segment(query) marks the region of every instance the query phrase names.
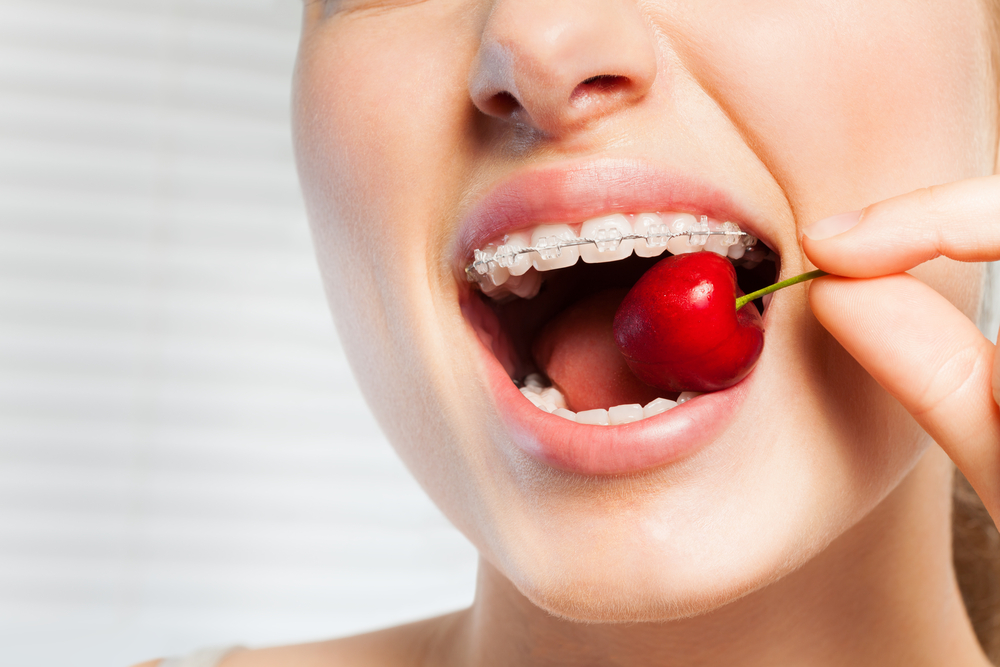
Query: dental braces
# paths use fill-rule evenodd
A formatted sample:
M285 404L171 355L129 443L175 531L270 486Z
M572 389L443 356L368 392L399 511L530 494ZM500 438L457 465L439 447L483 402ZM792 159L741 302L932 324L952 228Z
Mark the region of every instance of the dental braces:
M689 246L705 245L711 236L725 236L722 245L728 247L741 243L747 249L754 247L758 238L739 229L734 223L726 222L720 228L713 230L709 228L707 216L703 216L694 226L685 230L670 230L667 224L651 226L646 235L633 233L624 234L616 227L601 228L593 237L568 238L553 236L539 238L534 246L515 247L500 245L494 251L475 249L474 259L465 269L468 282L474 282L499 268L511 268L520 256L536 252L542 260L556 259L561 255L562 249L592 244L601 252L612 252L617 250L624 240L644 240L649 248L664 248L672 238L687 237Z

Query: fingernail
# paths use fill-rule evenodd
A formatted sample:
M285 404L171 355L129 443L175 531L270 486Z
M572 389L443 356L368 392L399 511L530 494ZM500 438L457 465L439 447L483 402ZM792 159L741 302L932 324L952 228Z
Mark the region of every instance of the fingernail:
M803 229L803 234L813 240L822 240L827 239L845 232L857 225L861 216L861 210L840 214L822 219Z

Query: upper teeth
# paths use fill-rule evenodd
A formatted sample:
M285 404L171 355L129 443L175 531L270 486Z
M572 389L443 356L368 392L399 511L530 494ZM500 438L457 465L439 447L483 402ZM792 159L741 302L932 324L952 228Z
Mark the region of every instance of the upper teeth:
M521 276L531 268L544 271L571 266L580 258L588 264L623 259L634 253L642 257L655 257L666 251L677 254L707 250L738 260L758 240L731 222L718 222L703 215L699 218L687 213L640 213L635 215L613 214L592 219L577 225L578 231L567 224L539 225L531 229L518 231L475 251L473 260L466 269L469 280L478 282L485 288L496 287L506 282L510 276Z

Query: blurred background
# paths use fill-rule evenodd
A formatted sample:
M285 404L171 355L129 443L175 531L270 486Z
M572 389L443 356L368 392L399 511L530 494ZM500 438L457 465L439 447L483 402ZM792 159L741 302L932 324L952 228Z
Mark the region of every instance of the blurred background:
M289 135L289 85L302 0L0 0L0 665L108 667L224 643L262 645L328 638L453 610L472 602L475 551L441 516L403 469L368 412L351 376L325 307L294 172Z

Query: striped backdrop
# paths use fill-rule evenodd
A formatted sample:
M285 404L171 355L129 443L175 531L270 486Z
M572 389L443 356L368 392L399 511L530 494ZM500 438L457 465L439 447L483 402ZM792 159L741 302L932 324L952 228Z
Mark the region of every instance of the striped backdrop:
M263 644L324 638L447 611L470 603L476 553L427 500L391 451L360 398L325 308L294 172L288 129L289 85L301 0L0 0L0 665L105 667L221 643Z

